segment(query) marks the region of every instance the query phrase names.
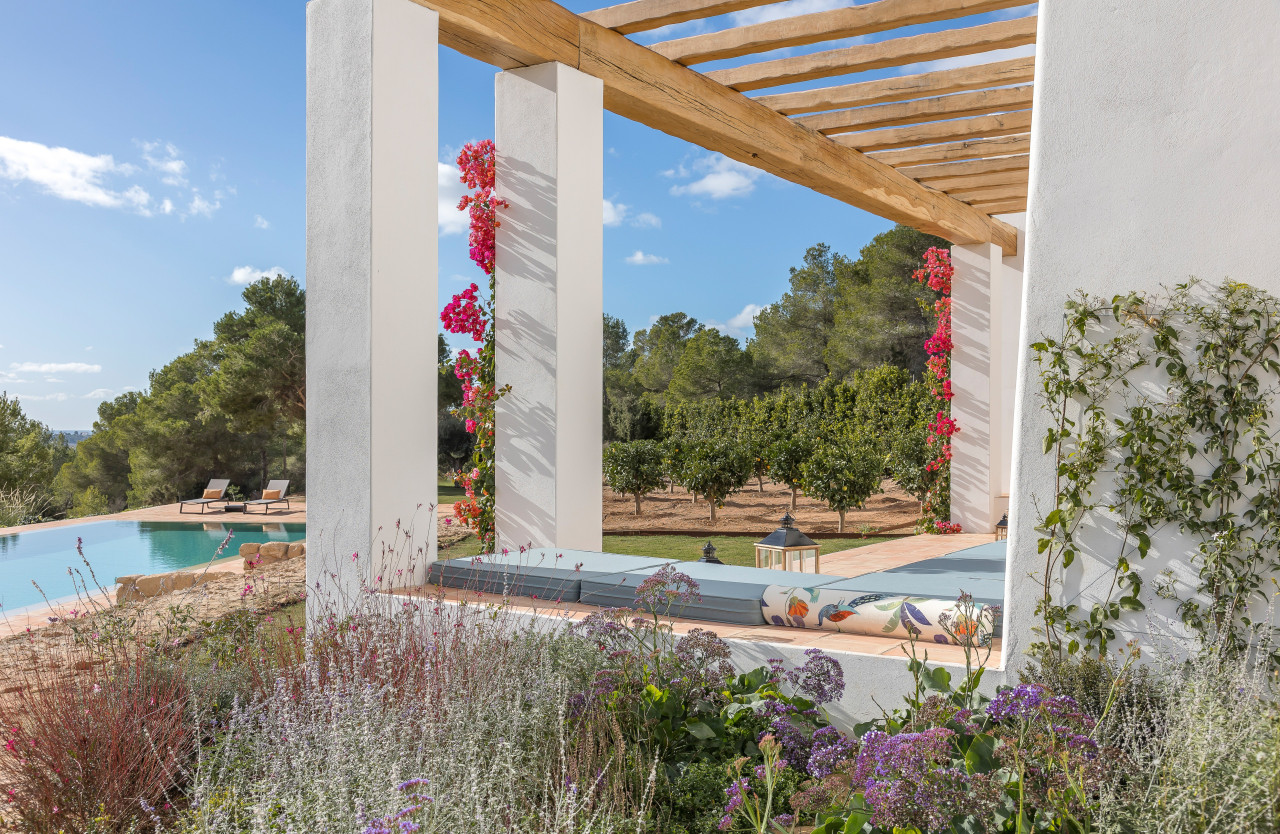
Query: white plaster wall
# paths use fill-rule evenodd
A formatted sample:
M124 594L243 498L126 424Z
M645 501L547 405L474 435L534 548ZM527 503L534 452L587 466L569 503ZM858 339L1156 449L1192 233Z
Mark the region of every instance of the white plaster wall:
M953 331L951 413L961 429L952 439L952 521L960 523L966 532L990 533L1008 507L1015 430L1014 409L1024 275L1024 214L1003 215L1002 219L1019 229L1019 253L1005 257L998 247L986 243L953 247L952 321Z
M966 532L983 533L993 531L997 470L1000 464L999 443L1001 389L997 377L1000 348L997 322L1000 299L1002 256L999 246L987 243L952 247L951 261L954 268L952 291L951 415L961 430L950 438L953 456L951 467L951 520L961 525Z
M312 0L307 6L307 255L308 493L309 515L308 584L315 601L332 594L348 595L369 578L382 541L392 542L397 521L407 526L417 517L424 559L434 557L434 528L427 509L435 501L437 228L436 184L438 15L407 0Z
M993 514L997 519L1007 511L1012 485L1013 451L1017 427L1014 419L1022 313L1024 297L1026 243L1026 213L1018 213L998 217L1018 229L1018 254L1003 258L996 324L993 329L998 334L1000 348L995 367L997 373L999 401L997 439L998 461L995 471L996 506Z
M1044 334L1060 333L1064 300L1077 287L1107 297L1132 289L1149 289L1195 276L1214 282L1229 276L1280 294L1280 277L1266 267L1260 251L1280 238L1280 171L1275 158L1280 143L1280 5L1272 0L1242 0L1209 4L1187 0L1128 0L1122 3L1049 1L1040 5L1026 254L1027 286L1020 357L1011 538L1010 608L1004 634L1013 661L1028 644L1037 589L1026 573L1037 571L1035 503L1050 501L1055 474L1041 447L1047 423L1036 396L1037 377L1026 346ZM1090 530L1092 544L1085 556L1086 582L1067 589L1087 605L1099 592L1088 584L1101 570L1099 555L1114 552L1114 530ZM1181 548L1169 541L1140 567L1147 580L1143 601L1154 604L1150 580ZM1159 614L1135 622L1137 631L1156 631Z
M499 545L513 549L525 545L601 550L602 482L602 425L603 89L601 81L564 65L552 63L500 73L496 79L497 196L509 202L497 233L496 370L498 383L512 388L498 403L496 435L497 530Z

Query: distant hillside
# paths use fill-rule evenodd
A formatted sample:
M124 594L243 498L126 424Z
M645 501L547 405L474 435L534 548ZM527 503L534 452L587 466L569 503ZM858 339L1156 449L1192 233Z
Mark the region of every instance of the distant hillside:
M65 438L71 447L75 447L78 442L87 438L93 433L88 430L55 430L54 435L60 435Z

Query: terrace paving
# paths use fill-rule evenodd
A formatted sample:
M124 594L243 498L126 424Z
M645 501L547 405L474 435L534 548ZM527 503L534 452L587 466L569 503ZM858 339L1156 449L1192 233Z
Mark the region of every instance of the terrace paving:
M0 528L0 535L4 535L104 521L146 521L198 523L203 515L197 511L181 513L179 502L97 516L91 516ZM202 517L205 521L257 523L267 522L306 523L306 499L304 495L295 496L290 495L291 508L274 509L267 515L256 509L252 513L224 512L219 504L218 510L206 510Z

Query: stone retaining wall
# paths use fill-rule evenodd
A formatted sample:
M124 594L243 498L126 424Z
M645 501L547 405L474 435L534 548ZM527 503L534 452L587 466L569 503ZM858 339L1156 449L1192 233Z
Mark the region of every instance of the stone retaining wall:
M245 543L240 546L239 554L244 560L244 569L248 571L268 565L298 557L305 557L306 551L306 541L290 542Z
M132 575L117 577L116 604L169 594L237 575L236 571L197 569L189 569L149 575ZM246 543L240 546L239 553L246 574L269 565L300 557L305 557L306 546L304 541L288 542Z

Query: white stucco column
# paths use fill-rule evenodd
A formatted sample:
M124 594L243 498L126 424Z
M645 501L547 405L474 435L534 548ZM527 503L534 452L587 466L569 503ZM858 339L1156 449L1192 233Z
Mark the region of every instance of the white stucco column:
M998 246L987 244L956 246L951 250L954 273L952 285L952 415L961 429L953 438L951 518L968 532L989 533L1008 509L1011 479L1017 359L1022 300L1022 231L1026 217L1020 214L1000 218L1019 228L1019 254L1005 258Z
M999 289L1002 252L995 244L955 245L951 251L954 273L952 281L952 303L951 414L961 430L951 438L953 457L951 468L951 520L961 525L966 532L983 533L991 531L999 517L995 515L998 490L999 455L992 447L1000 428L999 339L992 336L999 317Z
M423 560L435 557L435 527L429 509L436 496L438 14L407 0L312 0L307 5L307 184L308 566L309 603L322 604L335 594L345 597L381 573L388 583L413 559L421 575ZM413 542L396 560L383 552L396 543L397 524L410 530ZM398 581L407 585L412 577L405 572Z
M497 408L496 447L497 530L499 547L548 546L593 550L601 549L603 147L603 82L564 65L551 63L499 73L496 80L497 195L511 204L500 215L496 261L496 371L498 384L512 386Z

